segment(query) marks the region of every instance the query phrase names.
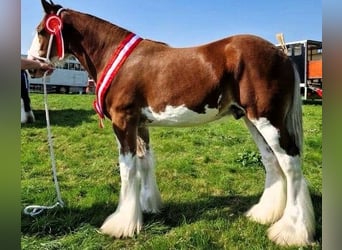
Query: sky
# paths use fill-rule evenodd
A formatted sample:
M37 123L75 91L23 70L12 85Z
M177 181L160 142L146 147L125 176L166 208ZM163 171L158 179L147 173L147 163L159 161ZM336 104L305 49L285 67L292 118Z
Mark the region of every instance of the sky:
M277 43L275 35L283 32L286 42L298 41L307 39L322 41L322 0L292 0L282 1L260 0L154 0L103 0L99 1L89 0L53 0L53 2L67 8L94 15L135 33L141 37L164 42L174 47L189 47L203 44L236 34L252 34L260 36L273 43ZM40 0L21 0L21 54L27 54L37 26L43 16L43 10Z

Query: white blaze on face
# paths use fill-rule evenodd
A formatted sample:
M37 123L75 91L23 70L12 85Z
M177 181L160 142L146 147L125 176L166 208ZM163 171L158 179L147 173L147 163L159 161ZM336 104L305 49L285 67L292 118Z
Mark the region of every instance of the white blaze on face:
M146 107L142 109L142 114L145 115L148 121L147 125L156 126L188 126L206 123L220 118L219 114L218 109L211 109L207 107L205 109L205 113L198 113L189 109L183 105L179 106L166 106L165 110L156 114L151 107Z
M28 52L28 54L27 58L30 59L39 58L40 45L38 37L38 35L36 32L35 35L31 44L31 46Z

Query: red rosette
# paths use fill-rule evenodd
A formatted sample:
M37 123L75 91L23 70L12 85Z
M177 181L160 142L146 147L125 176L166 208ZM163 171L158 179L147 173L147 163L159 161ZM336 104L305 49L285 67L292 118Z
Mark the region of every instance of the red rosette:
M63 25L62 21L60 17L54 14L51 14L46 18L45 25L47 32L56 37L57 50L57 54L61 60L64 56L64 47L62 35L62 29Z

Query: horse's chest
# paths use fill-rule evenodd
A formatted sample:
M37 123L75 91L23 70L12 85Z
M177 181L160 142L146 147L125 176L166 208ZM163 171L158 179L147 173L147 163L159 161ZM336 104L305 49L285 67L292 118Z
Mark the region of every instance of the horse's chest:
M152 107L146 107L142 109L142 116L146 119L143 119L146 125L151 126L189 126L201 124L209 122L220 118L218 109L214 109L206 108L204 113L198 113L189 109L184 105L179 106L166 106L165 110L157 113L153 111Z

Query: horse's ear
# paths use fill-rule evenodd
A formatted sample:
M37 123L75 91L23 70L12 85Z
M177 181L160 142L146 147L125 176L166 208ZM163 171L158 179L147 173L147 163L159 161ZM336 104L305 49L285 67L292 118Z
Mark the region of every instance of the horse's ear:
M46 0L41 0L42 5L45 12L46 13L48 14L52 12L53 10L53 3L51 0L49 4Z

